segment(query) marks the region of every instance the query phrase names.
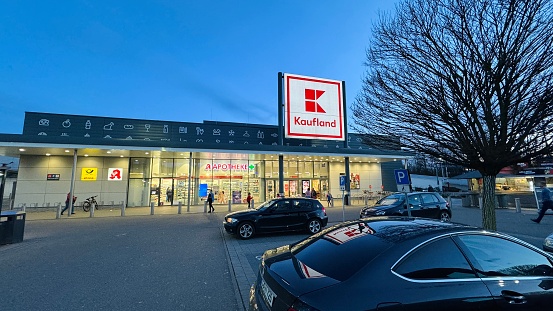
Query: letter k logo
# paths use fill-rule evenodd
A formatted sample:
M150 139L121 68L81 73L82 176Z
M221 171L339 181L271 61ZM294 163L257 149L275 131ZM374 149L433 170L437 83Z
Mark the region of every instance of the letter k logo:
M308 112L326 113L326 112L317 102L317 101L325 92L324 90L306 89L305 90L305 111Z

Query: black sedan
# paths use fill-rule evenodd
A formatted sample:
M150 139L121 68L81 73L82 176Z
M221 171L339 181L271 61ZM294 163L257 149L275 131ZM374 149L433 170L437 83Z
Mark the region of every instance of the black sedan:
M449 222L452 216L451 209L448 202L439 194L434 192L413 192L408 194L409 208L412 217L417 217L439 219L445 222ZM408 214L407 207L405 203L405 193L394 193L377 201L373 206L363 208L360 212L360 218L376 216L407 216Z
M427 219L398 217L375 217L335 225L294 244L268 250L263 255L257 279L250 291L250 310L449 310L550 310L553 299L553 256L514 237L469 226Z
M226 215L223 224L226 231L233 234L237 234L241 239L248 239L252 237L257 233L306 230L313 234L318 232L327 225L328 219L325 208L318 200L307 198L280 198L265 202L255 209L234 212Z

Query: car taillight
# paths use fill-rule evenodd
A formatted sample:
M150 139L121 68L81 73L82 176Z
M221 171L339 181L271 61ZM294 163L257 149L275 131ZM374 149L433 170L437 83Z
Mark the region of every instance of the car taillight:
M322 210L325 216L327 215L326 212L326 210L323 206Z
M448 203L446 200L446 208L448 208L449 210L450 206L449 201Z
M289 307L288 311L319 311L319 310L310 306L298 299Z

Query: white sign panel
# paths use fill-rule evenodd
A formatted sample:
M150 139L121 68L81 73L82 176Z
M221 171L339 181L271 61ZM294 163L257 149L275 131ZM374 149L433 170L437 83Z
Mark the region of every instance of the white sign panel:
M123 170L122 168L109 168L108 171L108 180L111 181L120 181L122 180Z
M338 81L318 78L287 74L284 74L285 125L285 138L312 139L345 140L343 97L342 82Z

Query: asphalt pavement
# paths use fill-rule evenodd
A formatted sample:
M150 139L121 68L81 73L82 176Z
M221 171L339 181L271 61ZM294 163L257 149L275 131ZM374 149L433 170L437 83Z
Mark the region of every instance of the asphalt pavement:
M104 216L100 213L93 218L85 217L71 217L59 219L45 219L31 215L26 223L25 238L22 243L0 246L0 305L2 310L171 310L243 310L247 305L249 289L255 280L260 257L265 250L296 242L306 237L307 233L294 233L263 235L244 241L224 232L222 222L225 211L218 209L214 214L201 213L163 214L150 215L146 212L121 217ZM496 209L498 230L515 236L540 248L544 237L553 231L553 216L546 216L539 225L529 220L537 215L535 210L524 209L519 214L513 209ZM481 211L476 208L460 207L461 201L453 199L453 221L481 227ZM361 206L340 207L327 208L330 224L357 219Z

